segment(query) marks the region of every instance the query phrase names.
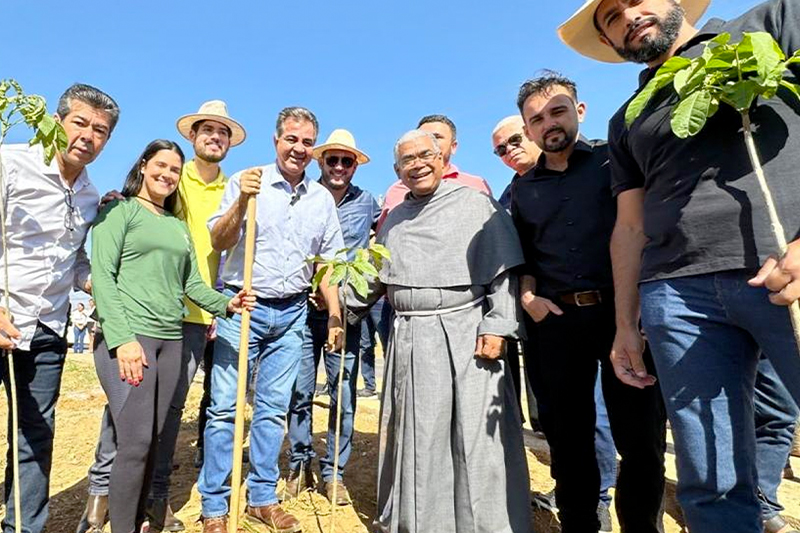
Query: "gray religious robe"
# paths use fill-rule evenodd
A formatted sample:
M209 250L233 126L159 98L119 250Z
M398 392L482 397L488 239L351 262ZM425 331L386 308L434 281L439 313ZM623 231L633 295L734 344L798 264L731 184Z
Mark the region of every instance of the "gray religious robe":
M391 261L383 267L368 299L349 305L350 310L361 311L385 292L397 314L387 346L385 378L381 407L377 530L389 533L522 533L530 530L529 478L521 431L521 422L511 378L503 360L487 360L475 357L476 338L483 333L516 339L518 333L517 278L509 270L524 262L519 240L510 217L488 196L460 185L443 182L433 195L419 200L410 196L389 214L377 239L391 251Z

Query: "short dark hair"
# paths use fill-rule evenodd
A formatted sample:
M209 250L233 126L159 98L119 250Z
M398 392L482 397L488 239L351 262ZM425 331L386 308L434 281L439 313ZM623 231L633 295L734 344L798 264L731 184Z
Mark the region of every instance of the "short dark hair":
M549 93L554 87L561 87L567 90L574 101L578 102L578 96L576 83L570 79L557 72L549 70L544 70L540 76L526 81L520 87L517 99L517 105L521 114L525 103L531 96Z
M68 115L71 111L71 101L76 100L84 103L95 109L105 112L109 116L111 134L118 121L120 112L119 107L115 100L101 90L87 84L75 83L64 92L61 96L58 103L57 113L62 119Z
M421 127L423 124L430 123L442 123L447 125L451 131L452 136L455 141L457 134L457 130L455 125L453 121L448 117L444 115L440 114L433 114L431 115L427 115L421 118L418 123L417 128Z
M279 138L283 135L283 127L285 122L290 119L302 122L303 120L311 123L314 129L315 140L319 131L319 126L318 121L313 112L303 107L295 106L283 108L279 113L276 123L276 133Z
M196 135L198 131L201 124L207 121L215 121L212 119L205 119L201 120L198 120L191 124L191 131L193 131ZM224 125L228 132L229 137L233 136L232 135L232 131L231 128L227 125L221 122L219 122L219 123Z

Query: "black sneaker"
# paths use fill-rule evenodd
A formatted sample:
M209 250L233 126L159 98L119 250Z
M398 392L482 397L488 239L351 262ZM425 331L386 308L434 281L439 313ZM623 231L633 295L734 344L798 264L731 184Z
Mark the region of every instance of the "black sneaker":
M362 398L375 398L378 396L377 392L373 389L365 389L367 388L360 390L357 392L357 397Z
M599 530L605 532L612 532L612 521L609 506L602 502L598 502L597 515L600 526Z

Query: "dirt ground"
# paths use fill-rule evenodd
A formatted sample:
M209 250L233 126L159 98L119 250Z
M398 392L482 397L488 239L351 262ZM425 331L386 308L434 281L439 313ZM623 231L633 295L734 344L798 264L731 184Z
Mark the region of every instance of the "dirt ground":
M83 509L87 492L87 470L92 461L104 402L104 394L97 380L91 357L70 355L67 361L58 408L51 490L50 519L47 529L49 533L69 533L75 530ZM359 400L355 427L354 450L344 478L353 500L353 505L336 510L336 532L367 532L376 510L375 492L377 455L377 436L379 403L377 399ZM202 390L201 382L198 378L192 386L185 413L176 454L171 489L171 503L177 514L186 523L188 532L199 532L200 499L196 487L197 470L193 466L197 428L197 412ZM321 533L330 531L330 506L326 498L317 493L307 492L285 505L301 519L304 533ZM547 492L554 486L549 473L549 453L546 443L526 429L526 442L532 492ZM676 533L682 530L681 514L674 497L675 485L674 457L670 446L667 462L668 481L665 529L666 533ZM792 523L800 524L794 517L800 517L800 479L785 480L780 490L780 499L786 507L786 515ZM326 397L322 397L314 409L314 442L319 456L323 451L328 412ZM552 514L539 511L533 517L533 530L539 533L558 533L558 520ZM7 406L3 400L0 404L0 420L6 420ZM0 424L0 442L6 443L6 424ZM287 468L287 455L282 453L281 470L285 475ZM795 472L800 472L800 460L792 458ZM243 527L252 532L258 529L243 521ZM4 468L5 450L2 450L0 468ZM614 531L619 531L615 516Z

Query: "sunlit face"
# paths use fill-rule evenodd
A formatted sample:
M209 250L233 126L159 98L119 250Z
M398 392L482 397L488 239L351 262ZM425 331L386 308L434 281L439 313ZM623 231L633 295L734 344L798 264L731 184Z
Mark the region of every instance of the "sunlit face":
M61 123L65 130L68 142L66 150L59 155L65 164L74 167L83 167L93 162L103 149L111 135L111 119L106 111L94 108L84 102L74 99L70 99L70 111L66 116L62 117L55 115L56 120Z
M426 136L402 143L399 147L397 161L395 165L395 171L404 185L409 188L413 195L417 197L427 196L436 191L442 179L444 168L442 153L437 153L433 140Z
M601 41L615 50L620 56L628 61L639 63L649 63L659 59L668 52L677 39L684 20L684 11L675 0L603 0L595 12L595 21L602 33Z
M432 134L438 141L445 166L449 165L451 156L455 154L457 149L458 143L456 139L454 139L453 134L450 128L447 124L440 122L432 122L421 125L418 129Z
M492 136L492 140L493 150L497 150L499 146L505 146L505 155L499 157L504 164L520 174L524 173L535 165L541 152L538 146L525 136L523 119L519 116L519 120L505 125L498 129Z
M560 86L555 86L545 93L534 94L525 101L522 114L525 122L525 130L526 136L545 152L557 153L568 149L578 139L579 123L583 121L585 110L585 104L575 102L568 89Z
M283 122L283 131L279 138L276 133L274 140L277 156L277 164L283 175L292 178L298 178L302 176L305 169L312 159L313 147L316 141L316 131L313 124L309 121L290 118Z
M195 154L198 158L210 163L218 163L224 159L230 147L230 130L225 124L211 120L204 120L198 124L197 131L190 130L189 136L194 148Z
M331 190L342 190L347 188L352 180L358 165L356 155L346 150L333 149L324 151L319 162L322 182Z
M180 157L175 151L164 149L157 152L145 163L141 167L141 171L143 175L142 191L146 193L147 197L154 202L161 203L171 194L177 189L181 174L182 161Z

